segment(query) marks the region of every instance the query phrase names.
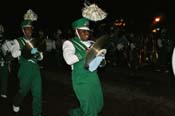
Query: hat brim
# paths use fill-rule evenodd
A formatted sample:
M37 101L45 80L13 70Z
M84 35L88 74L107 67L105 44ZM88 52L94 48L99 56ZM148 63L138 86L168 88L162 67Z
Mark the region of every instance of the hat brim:
M22 28L29 27L34 27L31 25L26 25L22 26Z
M76 29L84 30L88 30L89 31L91 30L87 27L79 27Z

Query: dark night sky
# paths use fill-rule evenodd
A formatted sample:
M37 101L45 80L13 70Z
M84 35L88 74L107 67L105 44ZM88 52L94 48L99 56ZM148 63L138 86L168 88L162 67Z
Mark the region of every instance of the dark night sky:
M66 28L70 26L72 21L76 19L77 18L81 17L81 9L83 8L83 4L84 0L60 0L56 1L46 0L38 1L40 0L29 0L31 1L24 0L19 2L15 1L6 0L4 4L1 3L0 11L1 17L0 21L7 27L10 28L15 29L19 29L19 26L22 20L24 14L28 9L32 9L37 15L38 13L38 23L40 24L41 28L53 28L62 27L62 28L66 27ZM110 21L114 20L119 17L123 17L136 22L145 23L151 21L153 16L158 14L162 14L167 17L168 21L174 24L175 18L175 13L173 8L173 4L172 4L166 0L164 2L152 0L151 2L144 0L137 1L131 0L130 1L126 0L89 0L90 4L91 3L95 2L98 6L108 13L108 14L107 18L103 21Z

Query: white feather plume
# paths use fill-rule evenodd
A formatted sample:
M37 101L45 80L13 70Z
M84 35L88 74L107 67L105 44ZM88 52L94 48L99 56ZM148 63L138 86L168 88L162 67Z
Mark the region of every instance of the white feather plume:
M85 6L82 10L82 16L89 19L90 20L95 21L99 21L104 19L105 17L106 19L107 13L105 12L95 4L87 5L86 3Z
M24 20L27 20L36 21L38 17L37 14L30 9L24 14Z

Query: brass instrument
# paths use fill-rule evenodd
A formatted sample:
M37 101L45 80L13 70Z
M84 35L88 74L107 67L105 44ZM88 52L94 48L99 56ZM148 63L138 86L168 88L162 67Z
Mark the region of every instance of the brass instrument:
M23 57L25 57L27 59L34 58L38 57L39 53L35 54L31 54L32 47L33 48L37 48L39 51L40 53L40 48L39 48L43 43L44 39L43 41L39 41L39 39L35 38L34 38L30 41L26 41L25 40L26 44L22 50Z
M93 46L88 50L86 57L85 64L85 68L88 68L89 67L89 63L97 56L98 53L99 55L100 50L105 49L109 43L110 41L110 37L111 39L110 35L106 34L107 35L103 35L98 38L97 39Z

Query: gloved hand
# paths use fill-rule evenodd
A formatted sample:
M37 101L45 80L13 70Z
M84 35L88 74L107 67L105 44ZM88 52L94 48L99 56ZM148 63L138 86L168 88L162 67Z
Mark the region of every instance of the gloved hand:
M95 56L101 56L105 57L105 56L107 52L107 50L105 49L103 49L97 52L99 53Z
M103 56L96 56L89 64L89 71L90 71L92 72L96 70L101 63L104 58L105 60L105 57Z
M39 52L37 48L32 48L31 53L31 54L35 54Z
M43 55L42 52L36 52L38 53L34 54L34 58L38 60L39 61L43 59Z

